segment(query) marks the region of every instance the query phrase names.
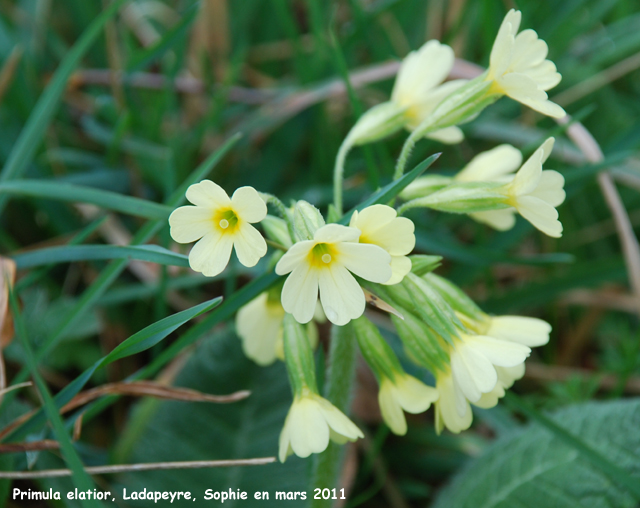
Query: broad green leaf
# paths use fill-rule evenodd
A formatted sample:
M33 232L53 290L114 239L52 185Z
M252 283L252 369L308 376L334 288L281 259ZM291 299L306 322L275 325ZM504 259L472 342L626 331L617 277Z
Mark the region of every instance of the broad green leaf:
M90 260L133 259L167 265L189 267L188 257L156 245L130 246L96 245L69 245L67 246L59 246L30 251L13 257L19 269L29 268L48 264Z
M444 489L432 508L506 508L519 507L631 508L637 506L637 502L625 487L615 482L574 447L536 422L507 435L493 444L483 455L472 463ZM622 469L640 484L640 399L609 402L595 402L574 406L557 412L550 418Z
M135 216L151 219L166 219L173 209L171 207L150 201L94 188L52 181L34 180L15 180L0 184L0 197L4 194L45 198L60 201L89 203L104 209L111 210Z
M135 443L125 460L132 463L140 462L232 459L275 456L278 451L278 439L292 398L284 366L280 361L267 368L259 367L243 355L239 339L229 333L215 332L198 346L176 380L176 385L218 394L231 393L237 390L251 390L251 396L245 400L227 405L205 404L182 402L162 402L154 413L144 416L145 422L129 422L129 428L136 426L134 440L126 428L122 438ZM119 478L127 492L146 490L172 491L191 491L196 502L174 502L174 505L192 508L208 506L219 501L204 501L205 489L216 491L247 491L247 501L228 501L229 506L262 506L266 508L286 506L307 506L304 501L276 501L275 491L309 492L307 483L309 462L291 455L286 462L254 467L180 470L128 473ZM254 492L269 492L269 501L254 500Z

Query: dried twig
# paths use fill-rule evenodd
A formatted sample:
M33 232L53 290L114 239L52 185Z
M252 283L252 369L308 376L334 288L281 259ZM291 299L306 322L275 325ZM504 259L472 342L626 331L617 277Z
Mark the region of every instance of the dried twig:
M229 460L199 461L167 462L145 463L125 465L97 466L93 466L84 468L86 473L91 474L111 474L129 472L151 471L158 470L191 469L213 468L220 467L254 466L270 464L276 462L275 457ZM33 479L69 476L73 473L68 469L51 469L53 470L33 471L28 471L0 472L0 479Z
M14 333L12 316L9 307L9 289L15 284L16 266L15 262L9 258L0 257L0 403L2 400L3 394L6 393L6 377L3 348L11 342Z
M45 439L38 441L0 444L0 454L33 451L54 450L59 449L59 443L54 440Z

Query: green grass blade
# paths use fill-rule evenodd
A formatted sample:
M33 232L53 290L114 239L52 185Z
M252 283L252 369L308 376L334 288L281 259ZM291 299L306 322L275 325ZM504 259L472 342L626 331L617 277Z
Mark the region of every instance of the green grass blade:
M629 492L633 494L636 500L640 500L640 483L635 479L628 475L626 471L610 461L603 455L576 436L559 425L551 419L538 411L512 392L507 392L505 396L505 401L512 406L530 418L535 420L545 427L568 445L571 446L577 450L603 472L613 481L626 487Z
M16 334L20 341L25 354L26 362L44 403L44 413L52 426L54 434L59 444L64 460L71 471L74 484L81 490L91 490L95 487L92 479L86 474L82 462L73 446L60 415L46 384L40 375L33 351L26 335L26 331L15 296L14 292L10 291L9 298L15 325ZM89 508L96 508L103 505L96 500L81 500L81 506Z
M95 245L78 245L76 246L59 246L30 251L13 257L19 269L27 268L55 263L92 260L110 260L114 259L139 260L165 265L189 267L188 256L176 253L156 245L131 246Z
M393 181L383 188L374 193L367 199L344 215L339 222L341 224L348 224L352 214L355 209L359 211L369 206L381 203L386 203L394 199L400 192L429 168L439 157L440 153L432 155L419 164L400 178Z
M36 197L61 201L87 203L95 205L101 208L149 219L165 219L173 211L171 207L150 201L103 190L65 183L37 180L17 180L0 184L0 196L12 195Z
M40 362L64 335L77 321L80 317L92 307L116 279L128 264L127 260L116 260L103 270L90 287L84 292L71 312L43 343L39 348L36 354L36 361ZM198 166L192 173L167 200L167 205L171 207L177 207L185 201L185 193L188 187L204 178L217 164L222 158L237 142L240 138L241 134L236 134ZM147 242L167 223L163 220L154 220L146 223L136 234L133 238L131 244L138 245ZM17 392L13 391L6 394L0 408L5 407L15 398ZM28 370L23 368L14 379L14 383L24 382L28 375Z
M14 145L0 174L0 182L14 179L23 173L32 160L55 113L56 109L65 90L69 78L80 62L83 56L100 35L105 24L117 13L119 9L127 0L116 0L99 15L84 32L80 38L66 55L43 94L38 101L18 139ZM0 195L0 215L7 203L7 197Z
M106 356L96 362L62 390L56 396L52 401L57 415L59 409L70 401L75 395L79 393L96 371L115 361L138 353L154 346L178 328L190 320L212 309L220 304L222 297L218 297L186 310L167 317L148 326L131 336L120 344ZM36 430L44 421L44 413L40 411L5 438L23 439L27 434Z

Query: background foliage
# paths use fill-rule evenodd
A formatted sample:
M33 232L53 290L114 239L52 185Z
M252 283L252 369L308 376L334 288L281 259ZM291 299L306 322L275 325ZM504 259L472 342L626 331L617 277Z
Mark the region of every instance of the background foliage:
M260 270L235 265L213 281L186 270L184 257L161 250L118 251L113 245L152 243L172 249L165 216L183 198L185 185L207 175L229 191L246 184L287 199L303 198L324 209L330 200L333 163L339 144L359 113L389 96L393 75L375 70L377 78L351 95L339 90L344 77L342 62L352 71L399 59L432 37L451 45L459 58L486 65L494 36L511 2L464 0L242 0L132 0L121 2L73 0L0 1L0 162L0 252L18 262L17 299L21 306L22 335L3 349L9 385L29 378L25 366L38 360L40 374L59 405L81 375L128 337L146 340L88 378L88 388L136 376L216 394L251 389L249 399L225 405L128 397L93 403L84 415L81 438L71 448L85 464L245 458L274 455L290 396L282 364L262 370L243 357L230 318L244 295L269 285L268 276L245 286ZM538 316L553 324L552 340L529 360L526 377L514 389L530 407L556 412L554 419L632 477L640 475L638 458L640 371L639 300L624 259L616 226L595 179L599 170L611 171L633 226L640 224L640 122L640 6L631 0L574 0L562 2L523 0L513 4L523 11L523 27L537 29L564 78L550 96L593 133L605 153L605 164L590 165L556 124L504 98L464 128L467 140L452 148L425 140L415 149L414 163L439 150L445 153L429 171L456 172L477 152L508 141L528 154L552 131L559 141L548 166L565 174L568 200L558 209L566 232L560 240L546 238L521 219L513 230L499 234L460 216L413 210L419 252L445 256L440 272L465 288L487 312ZM633 493L594 460L589 460L539 423L528 425L512 403L477 413L474 428L460 436L434 434L431 412L410 418L408 436L396 438L380 423L372 377L362 368L352 416L368 436L347 454L342 480L351 493L348 506L634 506ZM284 465L97 477L99 488L193 489L304 490L312 462L293 458ZM347 164L347 210L389 180L404 134L351 153ZM221 295L228 297L240 287L246 288L195 324L147 329L162 319ZM2 469L65 467L59 451L2 454ZM43 403L34 387L5 395L0 416L2 424ZM60 439L40 414L40 425L31 425L4 441ZM14 483L22 488L72 488L71 480ZM239 131L243 138L222 146ZM71 426L78 413L64 414ZM72 250L83 244L103 247Z

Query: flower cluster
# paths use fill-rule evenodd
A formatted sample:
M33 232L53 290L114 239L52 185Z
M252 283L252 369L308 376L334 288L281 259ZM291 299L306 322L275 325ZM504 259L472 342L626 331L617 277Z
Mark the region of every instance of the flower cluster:
M533 348L548 343L551 326L538 318L487 315L453 283L433 273L441 258L411 254L416 244L415 223L401 214L416 206L454 213L463 213L502 232L514 226L516 212L548 236L559 237L563 231L556 208L565 200L564 179L557 171L542 169L553 148L554 138L547 139L523 164L521 152L506 144L475 156L456 176L433 175L417 179L399 193L405 203L397 210L385 191L347 215L342 214L342 180L344 160L350 147L375 141L404 128L411 132L395 169L399 179L411 147L418 138L426 137L452 144L464 139L459 125L469 121L504 94L548 116L564 116L563 109L549 101L546 92L561 80L553 63L546 59L548 48L531 29L518 33L521 14L511 9L503 22L491 52L489 70L474 80L444 82L455 62L452 48L432 40L403 60L389 101L372 108L360 118L348 134L337 156L334 185L334 203L325 218L312 204L301 200L287 207L274 196L260 193L250 187L240 187L230 198L222 188L207 179L188 188L186 196L193 206L178 207L170 216L171 235L177 243L195 243L188 256L191 268L208 276L218 276L228 264L233 249L241 265L254 268L272 245L274 251L264 266L282 276L277 283L245 304L236 315L236 328L246 355L260 365L268 365L279 359L285 361L294 397L280 436L279 458L283 462L291 453L303 457L324 451L330 442L343 443L363 437L361 430L343 413L347 410L322 397L317 387L313 351L320 339L317 324L327 320L351 336L379 382L378 400L383 421L399 436L408 432L405 413L418 414L434 406L436 430L464 431L472 424L472 405L484 408L493 407L517 379L524 375L524 362ZM392 312L391 316L406 362L364 313L367 299ZM432 387L407 365L411 362L431 372L435 383ZM268 215L267 204L274 207L279 217ZM268 242L253 224L260 223Z

